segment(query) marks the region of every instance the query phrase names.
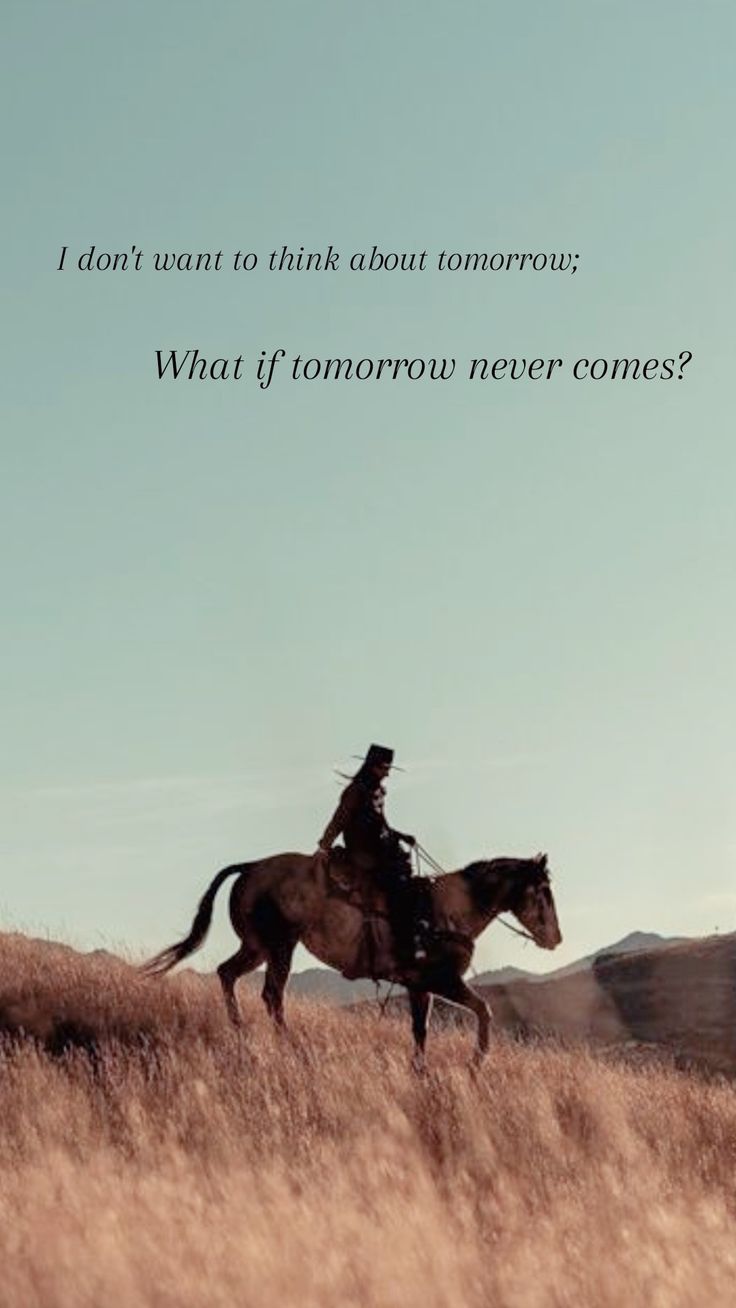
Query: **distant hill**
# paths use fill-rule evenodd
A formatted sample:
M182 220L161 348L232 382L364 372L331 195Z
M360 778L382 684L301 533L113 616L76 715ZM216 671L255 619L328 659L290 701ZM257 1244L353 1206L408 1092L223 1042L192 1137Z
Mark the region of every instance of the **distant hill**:
M481 973L473 979L473 984L505 984L515 980L526 980L532 983L538 983L570 975L593 967L597 959L608 956L656 950L678 943L684 943L686 938L680 937L666 938L652 932L633 931L617 942L555 970L541 974L528 972L520 969L504 968Z
M557 969L552 973L546 975L545 979L570 975L583 969L594 967L597 961L604 957L617 956L641 952L649 952L688 942L686 937L664 937L652 932L633 931L619 941L564 967Z
M632 954L644 950L659 950L672 944L680 943L681 937L666 938L651 931L631 931L624 938L597 951L552 972L537 973L514 967L494 968L488 972L481 972L471 978L472 986L509 985L516 981L527 981L532 985L590 970L598 959L611 955ZM346 981L344 977L328 968L315 967L292 973L289 983L289 991L303 999L317 999L322 1002L346 1005L376 998L374 981ZM257 972L246 978L245 984L259 988L263 983L263 973ZM385 985L379 993L386 993Z
M511 966L486 971L470 978L473 986L507 985L517 981L526 981L533 984L568 975L591 968L598 957L661 948L678 941L652 933L636 931L631 933L619 941L594 954L589 955L550 973L536 974ZM348 981L339 974L323 967L312 967L292 974L289 986L290 992L298 996L343 1005L347 1005L375 997L375 986L370 980ZM255 973L247 980L250 985L258 987L262 985L262 973Z
M473 975L468 978L473 985L508 984L514 981L525 980L533 982L541 978L535 974L513 966L505 966L498 969L494 969Z
M591 966L568 968L542 978L479 987L492 1008L496 1024L523 1036L541 1032L615 1046L635 1043L668 1048L681 1057L729 1070L736 1068L736 933L667 943L656 936L654 948L611 948L596 955Z
M292 974L289 983L289 993L299 997L344 1006L376 997L376 985L368 979L349 981L339 973L324 967L311 967ZM259 989L263 983L263 970L244 977L244 983ZM382 982L378 992L383 994L388 987Z

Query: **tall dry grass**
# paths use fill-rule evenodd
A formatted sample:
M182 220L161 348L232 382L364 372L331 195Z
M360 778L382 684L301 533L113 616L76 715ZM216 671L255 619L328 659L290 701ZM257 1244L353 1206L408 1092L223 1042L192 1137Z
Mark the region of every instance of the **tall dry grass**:
M278 1039L251 994L240 996L249 1031L243 1040L228 1030L215 987L196 977L145 982L122 963L91 959L6 935L0 938L0 1019L17 1036L6 1039L0 1075L0 1302L4 1308L191 1308L278 1305L282 1308L419 1308L577 1305L733 1305L736 1268L736 1097L733 1088L653 1066L635 1070L578 1051L498 1043L478 1077L468 1072L468 1037L457 1031L434 1036L430 1074L419 1079L409 1071L409 1035L404 1022L348 1014L307 1003L291 1007L292 1036ZM62 1045L76 1040L88 1046L58 1055ZM35 1044L19 1034L35 1030Z

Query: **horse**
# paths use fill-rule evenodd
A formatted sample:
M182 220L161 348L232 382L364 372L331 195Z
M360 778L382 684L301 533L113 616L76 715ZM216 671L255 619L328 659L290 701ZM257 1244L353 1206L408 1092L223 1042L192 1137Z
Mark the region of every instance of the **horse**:
M442 874L431 880L420 877L432 916L425 958L408 960L398 953L390 923L386 895L370 873L351 867L343 851L329 854L282 853L253 862L233 864L218 871L199 903L189 934L142 965L146 975L158 975L169 971L203 944L211 923L215 896L225 881L236 877L230 896L230 919L241 943L237 951L217 968L228 1015L235 1026L242 1025L234 988L238 978L266 962L262 999L276 1026L285 1027L283 999L296 943L304 945L317 959L351 979L366 977L404 985L409 996L416 1061L423 1062L433 995L474 1012L477 1020L476 1062L482 1060L489 1046L490 1010L484 999L462 979L472 960L475 939L502 912L514 914L526 936L548 951L562 942L545 853L531 858L505 857L475 861L460 870Z

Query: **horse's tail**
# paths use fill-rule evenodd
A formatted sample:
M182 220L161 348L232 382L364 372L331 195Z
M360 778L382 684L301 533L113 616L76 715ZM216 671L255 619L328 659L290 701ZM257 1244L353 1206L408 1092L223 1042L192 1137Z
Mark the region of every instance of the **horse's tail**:
M141 970L148 975L157 975L167 972L188 956L201 947L210 928L215 897L220 887L227 878L245 871L249 864L236 864L222 869L215 877L201 899L188 936L162 951L142 966Z

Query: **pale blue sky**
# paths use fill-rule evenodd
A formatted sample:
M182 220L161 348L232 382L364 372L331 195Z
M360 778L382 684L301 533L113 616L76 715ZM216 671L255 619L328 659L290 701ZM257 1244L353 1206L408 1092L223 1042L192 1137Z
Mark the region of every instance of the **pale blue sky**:
M689 935L736 926L733 433L734 11L732 3L337 4L27 3L3 6L3 154L2 757L0 777L1 920L80 943L160 947L188 923L200 892L223 862L314 844L338 794L332 770L375 739L394 745L408 770L391 784L390 815L451 867L485 854L549 852L566 940L552 961L495 928L483 940L477 965L555 966L638 927ZM169 386L155 381L154 349L195 346L212 354L413 355L694 355L683 382L447 385ZM579 252L576 276L275 274L123 275L56 272L61 245L79 254L92 243L105 250L306 248ZM229 946L223 909L206 963Z

